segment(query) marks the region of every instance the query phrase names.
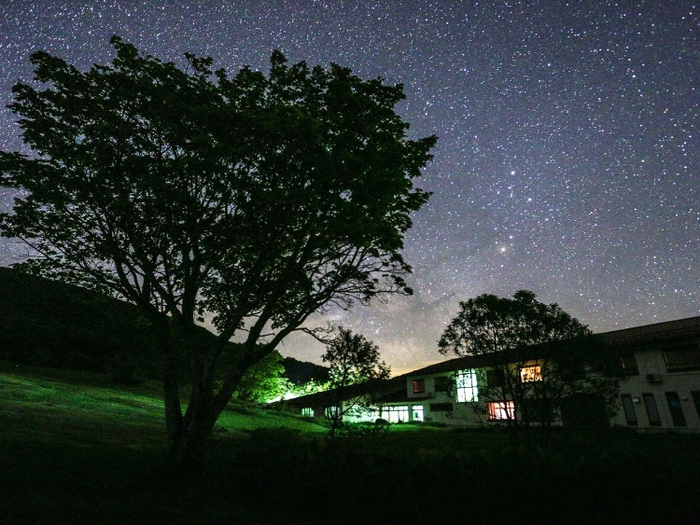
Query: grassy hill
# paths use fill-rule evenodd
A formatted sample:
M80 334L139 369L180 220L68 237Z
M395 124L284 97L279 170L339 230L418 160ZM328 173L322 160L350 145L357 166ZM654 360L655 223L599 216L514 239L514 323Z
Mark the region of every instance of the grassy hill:
M169 465L165 457L165 441L159 385L148 381L138 386L113 386L105 374L36 368L0 361L0 523L138 523L239 524L462 523L523 524L634 523L692 523L700 510L700 435L642 434L624 431L573 432L562 430L548 447L526 445L497 430L454 430L407 425L378 436L327 441L324 428L301 418L234 402L224 413L207 448L204 471L182 471Z
M0 462L3 474L0 478L0 523L176 523L211 523L212 514L199 512L189 498L198 498L196 489L177 484L186 482L170 469L165 457L166 441L160 384L148 381L138 386L114 386L105 374L53 369L40 369L0 360ZM221 456L230 463L232 453L256 431L282 428L297 433L324 434L325 427L291 415L232 401L219 419L209 450L209 460L214 464ZM239 506L220 508L214 513L223 512L237 524L252 512Z

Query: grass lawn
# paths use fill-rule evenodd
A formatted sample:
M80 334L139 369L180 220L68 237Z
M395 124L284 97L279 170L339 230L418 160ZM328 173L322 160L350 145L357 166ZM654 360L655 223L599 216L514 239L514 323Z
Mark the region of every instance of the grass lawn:
M379 436L343 439L331 444L324 437L324 428L300 418L235 403L223 414L207 450L205 469L199 472L181 472L167 464L160 387L156 383L127 388L110 385L103 376L75 372L31 369L0 361L0 523L66 524L71 523L257 524L454 523L694 523L700 510L700 435L640 434L622 431L574 432L559 428L548 447L512 441L507 434L492 430L457 430L411 426Z

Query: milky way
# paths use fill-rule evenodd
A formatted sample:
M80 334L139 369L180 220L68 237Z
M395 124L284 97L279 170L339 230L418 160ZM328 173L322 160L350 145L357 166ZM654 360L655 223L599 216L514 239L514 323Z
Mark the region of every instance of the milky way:
M341 323L375 341L395 373L438 360L436 340L458 309L458 302L486 292L510 297L517 289L532 289L543 302L555 302L597 332L700 314L700 48L700 7L684 1L600 2L253 1L10 1L0 5L0 105L10 103L13 83L32 79L28 55L41 48L83 68L112 60L108 37L118 34L144 52L181 64L185 51L213 57L216 66L234 72L245 64L265 71L271 50L280 49L292 63L304 59L310 64L340 63L364 78L383 77L388 84L404 83L407 99L397 110L411 125L410 136L438 135L439 143L419 185L435 193L428 205L414 216L414 226L406 238L405 257L415 270L409 281L416 294L342 312L331 312L321 322ZM322 348L299 335L280 348L287 355L317 362ZM0 149L22 148L14 115L0 110ZM13 242L0 238L0 264L12 264L24 251ZM0 187L0 211L10 210L13 193Z

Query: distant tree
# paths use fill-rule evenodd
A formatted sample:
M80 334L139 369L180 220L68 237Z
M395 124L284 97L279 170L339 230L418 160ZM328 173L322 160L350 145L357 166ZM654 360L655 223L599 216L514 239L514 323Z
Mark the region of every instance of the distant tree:
M372 380L388 379L390 375L390 369L380 358L378 347L363 336L339 327L335 338L330 341L325 352L322 356L322 360L330 366L328 387L330 392L334 395L334 400L331 406L327 408L324 414L329 424L329 435L333 438L343 423L343 416L360 412L366 409L366 400L359 396L346 396L346 387Z
M46 52L32 54L36 84L45 84L45 90L22 83L15 85L11 109L18 115L25 143L32 153L0 152L0 184L22 190L27 198L16 200L13 213L0 215L0 233L21 239L31 247L33 257L19 265L23 271L98 289L138 305L155 328L166 369L164 381L165 415L172 457L195 460L248 367L264 358L291 332L300 328L310 315L331 304L343 309L385 293L411 294L403 278L412 270L401 256L404 233L412 226L410 217L430 196L412 185L427 161L436 137L408 140L405 133L408 126L392 109L404 96L402 85L387 86L379 79L364 81L339 65L309 68L304 61L290 66L279 51L272 54L269 76L245 67L230 79L224 70L210 71L212 60L187 54L187 70L138 52L133 45L112 37L116 55L111 65L95 65L85 72ZM234 367L216 373L220 355L234 334L243 340ZM184 415L181 404L178 371L190 370L192 388ZM209 312L217 338L200 337L194 327ZM172 339L185 342L183 356L174 351Z
M564 402L575 395L591 395L590 401L612 404L617 392L619 365L615 356L598 337L594 337L590 329L565 312L556 304L544 304L536 300L534 292L520 290L510 299L487 294L460 303L460 311L444 331L439 342L439 351L443 354L453 353L462 356L483 356L485 369L479 376L479 402L473 405L479 408L491 402L491 417L497 417L513 427L537 423L546 428L559 416Z
M281 398L285 390L287 381L283 376L285 369L283 363L283 357L279 352L275 350L256 363L249 367L241 379L234 394L236 398L258 404L269 403L276 399Z

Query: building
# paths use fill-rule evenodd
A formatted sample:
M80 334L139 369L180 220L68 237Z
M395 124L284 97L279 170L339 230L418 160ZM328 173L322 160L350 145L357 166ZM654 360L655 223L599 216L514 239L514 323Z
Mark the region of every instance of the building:
M646 429L662 428L700 430L700 316L599 334L620 359L624 374L613 416L609 419L604 405L600 405L594 395L575 395L563 402L559 420L565 424L601 424L608 424ZM371 421L382 419L393 423L430 421L453 426L480 426L500 423L513 417L516 409L514 401L490 401L482 395L484 386L494 380L487 356L456 358L422 368L386 381L379 381L348 387L341 392L323 392L286 401L287 405L306 416L322 416L325 409L344 399L352 399L361 396L369 409L346 418L351 421ZM540 368L537 359L519 367L520 380L526 382L538 381Z
M626 378L620 384L620 409L611 420L612 425L628 426L647 429L660 428L691 429L700 432L700 316L601 334L619 354Z

